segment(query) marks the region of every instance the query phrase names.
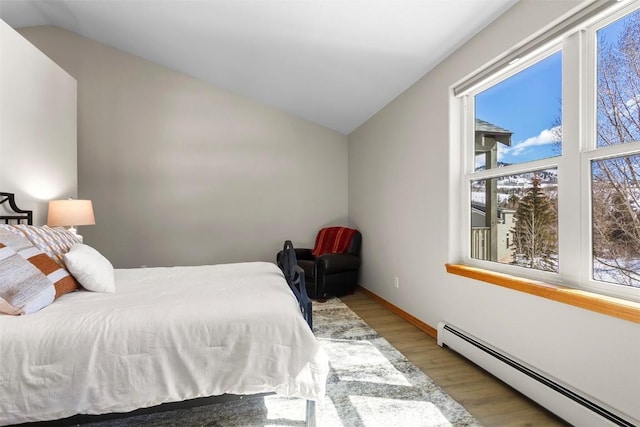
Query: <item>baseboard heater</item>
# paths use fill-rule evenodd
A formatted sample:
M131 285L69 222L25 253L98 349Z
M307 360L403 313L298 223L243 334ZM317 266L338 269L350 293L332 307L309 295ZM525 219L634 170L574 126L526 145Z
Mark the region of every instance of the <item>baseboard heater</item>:
M442 322L438 324L438 344L450 348L476 364L557 415L572 424L578 426L597 426L607 425L616 426L635 427L637 421L632 422L615 413L604 405L564 385L527 365L523 362L509 356L487 343L450 324Z

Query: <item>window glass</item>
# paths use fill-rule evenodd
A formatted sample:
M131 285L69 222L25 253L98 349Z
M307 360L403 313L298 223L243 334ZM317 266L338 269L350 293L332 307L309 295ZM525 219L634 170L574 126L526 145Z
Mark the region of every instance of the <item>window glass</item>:
M471 258L515 265L540 270L558 272L557 217L557 168L549 169L487 179L471 181Z
M592 161L592 230L593 242L592 257L593 279L601 281L640 288L640 154L609 159Z
M520 64L504 66L502 62L497 63L495 74L483 82L469 82L464 105L474 106L464 111L464 135L472 138L473 152L466 160L473 163L464 171L464 182L471 194L465 217L470 225L470 238L464 243L475 265L501 272L542 280L549 277L562 283L640 302L640 8L637 3L626 6L612 3L613 7L599 22L585 21L567 30L554 46L541 53L536 45L532 45ZM558 211L558 174L561 178L563 209ZM559 248L558 235L559 229L565 238ZM563 56L573 61L563 65ZM541 274L541 270L557 275Z
M603 147L640 140L640 9L598 30L597 36L597 147Z
M476 95L475 100L475 170L491 169L502 166L521 163L561 155L562 85L562 52L557 52Z

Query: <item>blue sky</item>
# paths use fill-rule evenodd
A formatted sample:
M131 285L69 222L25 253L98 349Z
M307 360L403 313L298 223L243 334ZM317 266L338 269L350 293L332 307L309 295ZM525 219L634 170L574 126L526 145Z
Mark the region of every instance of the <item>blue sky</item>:
M507 163L517 163L550 157L558 154L558 146L554 142L556 135L550 130L560 122L562 93L562 52L557 52L496 85L475 96L476 117L513 132L511 147L500 146L498 160ZM603 36L611 43L615 42L623 26L624 19L611 24L599 31L599 39Z
M553 134L549 131L559 122L561 115L562 83L562 52L557 52L502 82L475 96L476 117L513 132L511 149L500 147L499 161L510 163L518 163L553 156Z

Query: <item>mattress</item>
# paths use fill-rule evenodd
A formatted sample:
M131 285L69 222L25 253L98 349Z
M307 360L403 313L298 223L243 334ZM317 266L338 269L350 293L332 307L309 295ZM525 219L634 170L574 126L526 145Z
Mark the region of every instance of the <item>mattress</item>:
M81 291L64 295L40 312L24 316L0 315L0 424L64 418L76 414L97 414L129 411L162 403L227 393L246 394L269 392L318 401L324 396L328 365L326 356L301 314L296 300L278 267L272 263L255 262L211 266L127 269L116 270L116 292L112 294Z

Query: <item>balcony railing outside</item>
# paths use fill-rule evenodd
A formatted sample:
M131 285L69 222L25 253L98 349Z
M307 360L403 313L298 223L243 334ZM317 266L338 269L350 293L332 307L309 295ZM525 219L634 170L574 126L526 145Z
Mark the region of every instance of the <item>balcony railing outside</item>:
M471 242L471 258L482 260L490 260L490 227L472 227Z

